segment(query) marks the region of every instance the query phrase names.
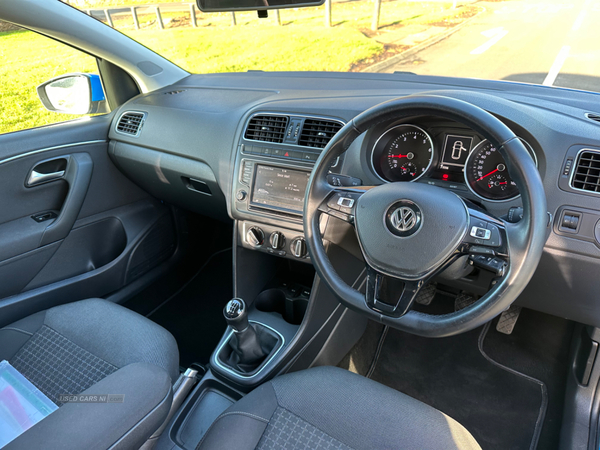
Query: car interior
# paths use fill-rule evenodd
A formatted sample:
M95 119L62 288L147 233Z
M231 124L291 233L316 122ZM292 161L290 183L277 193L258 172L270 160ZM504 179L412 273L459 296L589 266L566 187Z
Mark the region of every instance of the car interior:
M96 57L99 75L69 75L90 92L85 109L94 116L0 135L0 356L59 408L4 445L6 449L432 449L597 449L599 445L600 395L598 276L600 266L600 159L598 94L529 84L400 73L262 72L191 74L124 35L63 2L41 0L4 0L0 5L0 19L55 39ZM60 76L37 88L46 109L54 108Z

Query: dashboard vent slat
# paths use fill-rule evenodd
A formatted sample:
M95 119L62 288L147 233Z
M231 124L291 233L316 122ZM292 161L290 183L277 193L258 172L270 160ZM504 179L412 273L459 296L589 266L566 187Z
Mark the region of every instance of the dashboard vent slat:
M596 122L600 122L600 114L591 113L587 113L586 112L585 117Z
M579 154L571 182L571 187L585 191L596 192L600 192L600 152L585 150Z
M284 139L289 118L286 116L262 115L253 116L248 123L245 134L245 139L267 142L278 143L282 143Z
M127 112L122 114L117 125L116 130L121 133L130 135L135 136L139 135L141 129L144 122L145 114L136 112Z
M334 121L322 119L305 119L298 143L298 145L308 147L319 148L321 149L325 147L333 137L343 126L341 123Z

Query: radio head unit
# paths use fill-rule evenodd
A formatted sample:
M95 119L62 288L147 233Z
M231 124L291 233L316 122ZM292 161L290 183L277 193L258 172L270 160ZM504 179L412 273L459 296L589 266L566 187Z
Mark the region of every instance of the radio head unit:
M263 164L255 164L254 175L251 186L250 207L273 210L293 214L302 215L304 202L305 193L310 173L307 171Z

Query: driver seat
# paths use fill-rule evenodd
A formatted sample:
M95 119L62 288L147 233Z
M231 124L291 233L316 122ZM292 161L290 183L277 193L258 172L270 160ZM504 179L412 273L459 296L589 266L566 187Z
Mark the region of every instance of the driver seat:
M389 450L393 449L438 450L481 450L473 436L459 423L436 409L406 395L364 377L336 367L318 367L281 376L267 382L233 405L216 419L196 448L200 450L232 449L241 450L273 450L277 449L296 450Z

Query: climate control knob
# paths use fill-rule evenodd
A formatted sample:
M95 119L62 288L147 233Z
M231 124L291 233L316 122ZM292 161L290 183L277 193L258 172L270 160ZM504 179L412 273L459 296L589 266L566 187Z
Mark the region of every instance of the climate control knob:
M293 240L290 247L293 255L298 258L302 258L306 257L308 252L305 239L302 237L298 237Z
M258 227L252 227L247 230L246 236L246 240L251 246L258 247L262 245L264 241L264 232Z
M274 231L270 236L269 241L270 246L275 250L280 250L284 248L285 246L285 238L284 234L278 231Z

